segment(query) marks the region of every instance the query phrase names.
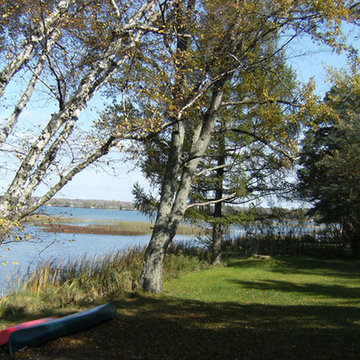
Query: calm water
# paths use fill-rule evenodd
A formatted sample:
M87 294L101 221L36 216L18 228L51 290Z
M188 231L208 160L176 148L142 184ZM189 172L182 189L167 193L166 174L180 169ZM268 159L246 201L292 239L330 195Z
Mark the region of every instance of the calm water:
M136 236L124 236L81 234L58 234L43 232L41 229L30 226L26 228L26 232L31 234L31 241L4 245L0 245L0 263L7 262L6 266L0 266L0 296L7 292L9 279L15 276L12 274L24 274L28 268L34 267L41 262L45 262L56 259L60 262L83 257L93 258L97 256L104 256L112 252L125 250L131 247L139 246L141 247L146 246L150 239L150 235ZM41 210L51 215L80 219L79 223L84 224L108 224L114 221L133 221L148 222L149 218L138 212L130 211L78 208L51 207L45 207ZM274 226L275 233L287 233L295 227L283 226L278 226ZM232 236L244 235L246 231L244 227L232 227ZM305 233L312 233L315 229L310 225L303 227L298 227L298 231ZM177 235L174 241L187 241L194 240L192 236ZM254 226L253 233L258 233L267 228L262 229ZM76 224L76 220L71 219L71 224Z
M150 221L149 217L137 211L114 210L104 209L80 208L58 207L43 207L41 211L47 214L52 215L63 217L77 218L81 219L81 223L84 224L84 221L89 224L98 223L107 224L113 221L129 221L148 222Z
M124 236L81 234L58 234L42 232L41 229L29 226L25 229L27 233L31 233L31 241L18 243L13 243L0 246L0 263L7 262L6 266L0 266L0 296L7 292L9 280L15 274L24 274L29 267L34 267L39 263L55 259L61 262L86 256L92 258L105 255L112 252L121 251L136 246L145 247L150 239L150 235L134 236ZM131 211L75 208L45 207L43 211L52 215L59 215L65 217L69 217L80 218L88 224L95 223L103 223L104 224L119 220L126 221L136 221L149 222L148 218L139 212ZM188 241L193 238L190 236L176 235L175 241Z

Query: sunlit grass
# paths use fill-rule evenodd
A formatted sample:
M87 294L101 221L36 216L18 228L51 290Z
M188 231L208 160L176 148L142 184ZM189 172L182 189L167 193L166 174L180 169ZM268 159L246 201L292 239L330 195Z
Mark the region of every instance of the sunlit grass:
M359 304L360 294L360 262L356 261L322 260L307 258L288 258L275 259L255 259L231 260L224 266L214 268L198 273L185 274L179 279L172 279L165 283L165 294L179 298L198 300L208 302L220 302L227 301L242 304L285 305L332 305L337 304L348 305ZM354 274L349 277L349 271Z
M360 344L358 340L360 333L360 261L355 259L340 260L297 257L230 259L222 266L209 268L200 260L189 255L190 249L169 253L166 260L164 294L145 294L141 292L121 292L120 282L108 281L115 269L103 263L103 274L96 275L84 265L74 267L83 270L70 276L72 266L68 266L68 275L62 280L52 282L51 271L44 269L29 281L26 290L0 301L0 327L16 322L54 314L64 314L110 300L116 304L118 311L117 318L110 323L76 335L74 345L72 336L26 351L27 359L38 359L45 352L50 359L62 349L69 347L84 359L90 352L104 358L115 353L121 358L133 358L146 353L152 359L236 359L259 360L358 359ZM96 293L95 284L101 284L105 297ZM130 256L128 266L139 262ZM124 266L123 274L131 272ZM58 303L61 296L64 300L62 304ZM115 292L108 290L118 288ZM199 252L200 256L207 255Z

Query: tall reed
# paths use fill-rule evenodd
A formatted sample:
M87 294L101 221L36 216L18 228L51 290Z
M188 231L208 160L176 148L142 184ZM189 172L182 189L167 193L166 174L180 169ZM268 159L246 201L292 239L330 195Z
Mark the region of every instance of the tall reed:
M65 263L60 263L54 260L41 264L34 270L27 273L22 281L22 287L11 296L18 298L30 297L39 299L44 305L51 303L51 307L63 307L71 303L83 303L96 302L115 297L121 297L124 293L132 290L138 278L143 260L143 250L139 248L134 248L127 251L114 253L101 257L90 259L85 256L76 260L71 260Z
M29 269L26 275L18 281L16 287L10 295L0 299L0 317L13 316L26 312L30 314L45 313L52 309L68 308L75 305L79 306L122 298L126 293L134 291L138 286L138 280L143 263L144 249L140 248L133 248L126 251L113 253L105 256L91 259L85 256L79 259L61 263L56 260L41 264L34 270ZM207 266L205 261L200 259L202 250L198 250L184 244L176 244L170 249L165 261L164 270L165 277L174 277L183 272L199 270Z

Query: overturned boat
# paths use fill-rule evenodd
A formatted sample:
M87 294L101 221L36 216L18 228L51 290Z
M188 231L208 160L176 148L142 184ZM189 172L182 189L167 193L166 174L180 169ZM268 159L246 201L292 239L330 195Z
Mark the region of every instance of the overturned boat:
M11 355L15 353L16 351L39 345L51 340L84 330L100 323L114 318L116 313L116 309L114 305L109 303L87 310L73 314L57 319L17 330L12 332L9 337L9 347Z
M37 319L33 320L23 323L12 326L1 331L0 332L0 346L1 346L8 343L9 341L10 334L15 331L29 327L53 320L57 318L59 318L59 316L52 316L50 317Z

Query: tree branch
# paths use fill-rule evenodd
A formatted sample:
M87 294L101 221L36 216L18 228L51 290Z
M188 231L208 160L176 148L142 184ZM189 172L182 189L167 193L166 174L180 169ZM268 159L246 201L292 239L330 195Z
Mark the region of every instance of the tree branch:
M109 152L110 148L116 145L118 139L112 136L110 136L106 142L89 156L83 161L76 166L66 174L61 176L57 184L50 188L48 192L44 195L35 203L22 212L21 213L21 217L23 218L30 215L49 200L62 188L78 173L93 163L101 157Z
M22 67L29 59L34 49L36 44L43 40L46 35L46 31L51 31L53 25L62 15L75 0L64 0L60 1L55 9L46 19L42 19L39 25L33 31L29 39L22 44L22 51L16 56L14 58L10 64L3 69L0 73L0 96L2 96L4 92L6 87L9 83L12 78Z
M220 105L223 106L233 106L256 105L275 104L281 104L288 105L300 108L301 106L299 103L287 101L285 100L270 100L259 102L260 101L250 100L245 100L243 101L236 101L224 102Z
M252 137L276 152L281 154L283 155L292 161L296 161L297 158L292 156L282 149L279 148L273 145L269 142L257 135L244 129L233 128L228 130L230 130L230 131L244 134Z
M205 170L198 172L199 173L195 174L195 177L198 177L208 172L213 171L224 168L228 167L232 167L231 166L230 164L225 164L223 165L222 165L206 169L203 169Z
M207 202L198 203L194 203L187 206L186 209L188 209L197 206L204 206L218 203L226 201L232 199L236 197L236 193L235 192L227 196L220 199L207 201Z

